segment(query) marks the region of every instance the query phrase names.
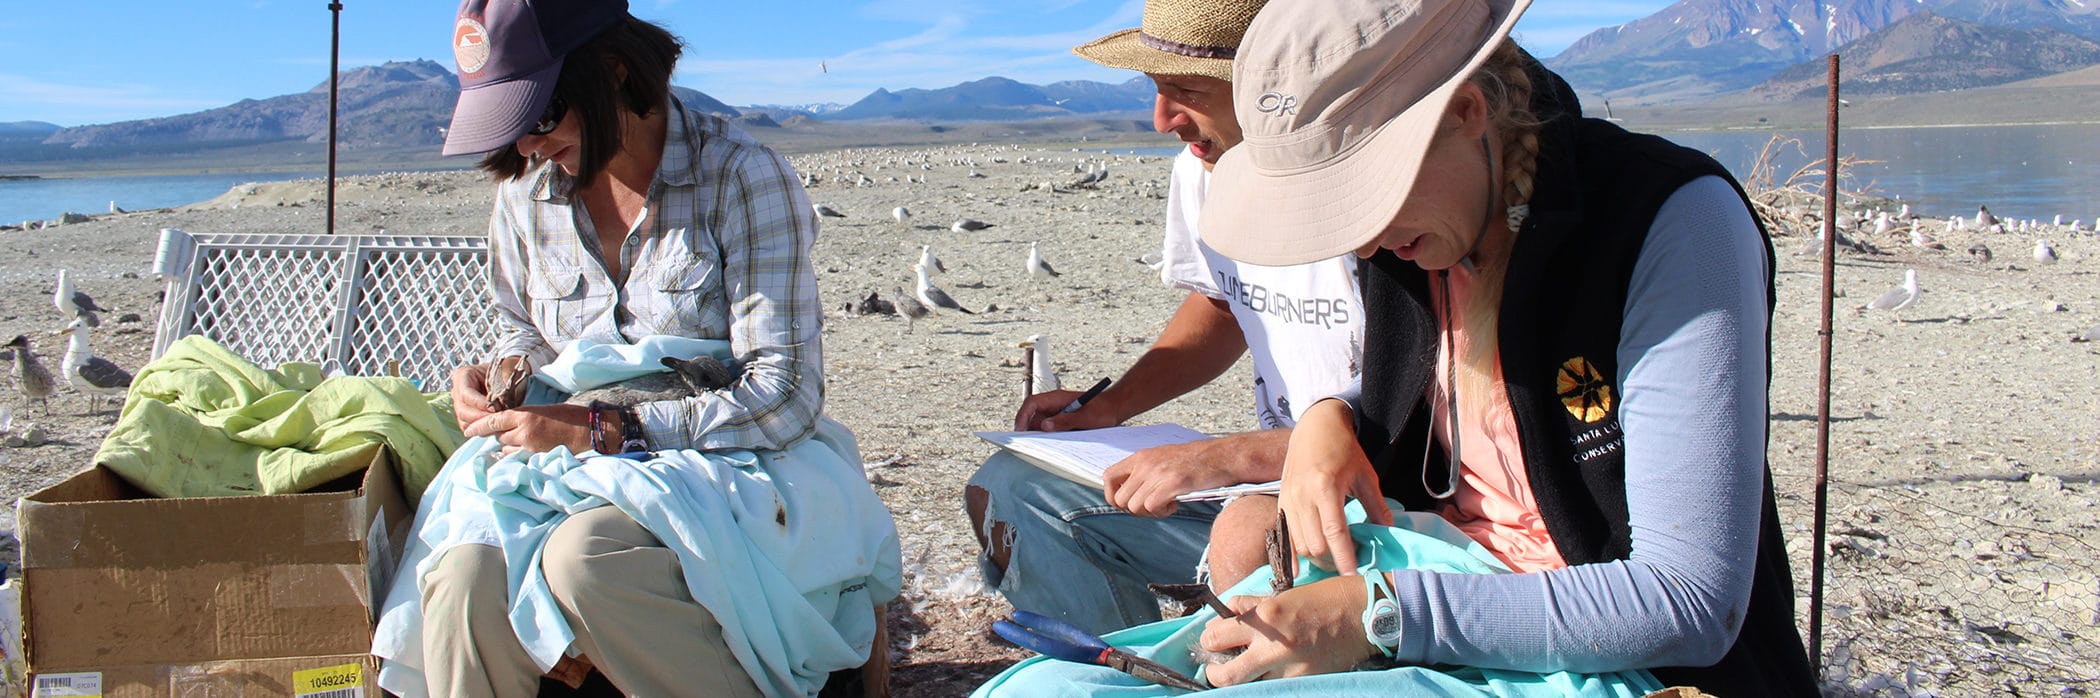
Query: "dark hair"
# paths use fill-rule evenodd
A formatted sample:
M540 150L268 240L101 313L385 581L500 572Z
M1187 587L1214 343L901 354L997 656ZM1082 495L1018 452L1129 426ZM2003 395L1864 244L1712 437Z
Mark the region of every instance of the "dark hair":
M621 146L621 109L643 117L667 108L671 75L684 43L661 26L631 16L600 33L565 56L555 89L555 98L567 102L566 120L581 119L581 163L575 179L578 188L588 186ZM501 180L518 178L535 165L512 146L488 152L478 166Z

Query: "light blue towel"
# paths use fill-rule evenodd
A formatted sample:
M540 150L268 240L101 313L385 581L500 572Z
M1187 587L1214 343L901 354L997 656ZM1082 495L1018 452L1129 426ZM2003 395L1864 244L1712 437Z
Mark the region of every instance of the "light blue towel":
M831 671L860 666L869 655L875 632L874 604L894 598L901 588L901 558L894 522L867 482L851 431L822 417L812 437L782 452L665 450L645 462L558 449L546 453L496 458L502 446L488 437L471 438L446 464L421 502L407 554L384 602L372 653L384 659L379 685L404 697L425 696L419 581L441 552L459 544L500 546L508 563L512 626L541 669L551 669L575 639L548 589L539 562L545 539L567 516L600 506L617 506L678 554L689 593L721 622L725 641L740 664L769 696L814 695ZM621 379L621 369L557 360L538 375L556 375L581 390ZM726 341L650 350L684 358L726 349ZM652 354L599 353L615 362L656 365ZM551 387L535 382L535 395Z
M1377 671L1360 671L1261 681L1205 692L1203 696L1238 697L1369 695L1404 695L1536 697L1562 696L1635 697L1663 688L1646 670L1606 674L1534 673L1460 667L1402 667ZM1509 573L1491 553L1440 517L1422 512L1396 512L1393 528L1365 524L1360 504L1350 502L1349 512L1362 570L1402 568L1461 574ZM996 676L972 694L973 698L1134 697L1181 695L1185 692L1152 684L1111 669L1038 657L1020 663ZM1217 615L1207 608L1189 616L1142 625L1104 635L1112 644L1194 676L1201 676L1192 652L1207 622ZM1220 596L1267 595L1272 571L1265 566ZM1301 560L1297 582L1303 584L1334 576Z
M565 393L573 393L645 375L669 370L659 362L666 356L688 361L705 353L727 364L730 360L729 341L717 339L700 339L652 334L632 344L605 344L586 339L575 340L551 362L534 373L535 381Z

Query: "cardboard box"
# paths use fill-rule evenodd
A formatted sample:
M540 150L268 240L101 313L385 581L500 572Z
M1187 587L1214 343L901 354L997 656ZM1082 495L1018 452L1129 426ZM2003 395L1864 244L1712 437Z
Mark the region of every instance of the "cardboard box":
M26 656L37 676L101 671L104 695L293 695L252 689L236 694L159 691L134 694L129 686L173 686L183 676L238 675L245 684L286 686L291 668L312 669L313 663L256 661L295 658L335 658L334 665L364 662L378 604L397 562L413 517L383 448L375 448L370 468L312 492L293 495L165 499L149 497L106 468L96 467L22 499L17 510L22 557Z
M377 660L366 654L318 657L235 660L184 665L155 665L106 667L86 671L37 674L31 689L32 698L95 696L101 698L376 698L385 694L376 685Z

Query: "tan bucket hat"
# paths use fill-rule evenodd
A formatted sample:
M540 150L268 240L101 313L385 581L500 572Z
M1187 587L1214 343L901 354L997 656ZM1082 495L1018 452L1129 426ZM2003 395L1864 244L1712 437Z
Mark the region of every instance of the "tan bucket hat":
M1147 0L1140 28L1124 30L1074 48L1074 53L1098 64L1158 75L1195 75L1231 81L1233 57L1247 28L1268 0Z
M1234 66L1234 105L1246 140L1224 154L1213 171L1199 223L1202 240L1230 258L1258 265L1298 265L1349 253L1371 240L1388 225L1412 189L1431 141L1457 88L1471 76L1509 33L1531 0L1289 0L1272 4L1249 28Z

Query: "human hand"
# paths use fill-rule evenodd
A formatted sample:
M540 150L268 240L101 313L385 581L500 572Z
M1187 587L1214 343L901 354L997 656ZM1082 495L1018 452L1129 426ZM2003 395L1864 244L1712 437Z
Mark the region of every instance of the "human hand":
M1024 400L1015 418L1015 430L1055 432L1101 428L1118 424L1122 421L1107 411L1096 407L1098 401L1092 401L1070 414L1062 411L1082 394L1078 391L1054 390L1032 395Z
M1274 478L1276 455L1281 452L1283 433L1249 432L1193 442L1160 446L1141 450L1111 466L1104 473L1104 492L1106 501L1122 510L1136 515L1157 518L1171 515L1178 507L1177 496L1190 492L1248 482L1264 482Z
M1240 651L1234 659L1207 668L1204 675L1213 686L1222 687L1264 679L1331 673L1348 670L1378 651L1365 637L1361 617L1367 601L1362 582L1354 577L1334 577L1290 589L1274 597L1238 596L1226 601L1238 614L1235 618L1217 618L1208 622L1198 641L1203 650L1222 653Z
M1323 569L1337 570L1344 576L1354 576L1357 565L1355 548L1344 507L1351 495L1361 502L1369 522L1389 526L1393 519L1381 492L1377 474L1357 443L1352 415L1345 402L1325 399L1308 409L1292 434L1283 468L1282 487L1279 499L1287 517L1294 550Z
M489 374L488 365L474 364L456 367L450 376L450 393L458 426L463 432L470 425L491 413L487 408L486 381Z
M520 450L535 452L551 450L554 446L567 446L575 453L592 449L592 435L589 428L589 407L568 404L549 404L514 408L486 415L466 426L463 430L467 436L491 436L505 446L505 455Z

